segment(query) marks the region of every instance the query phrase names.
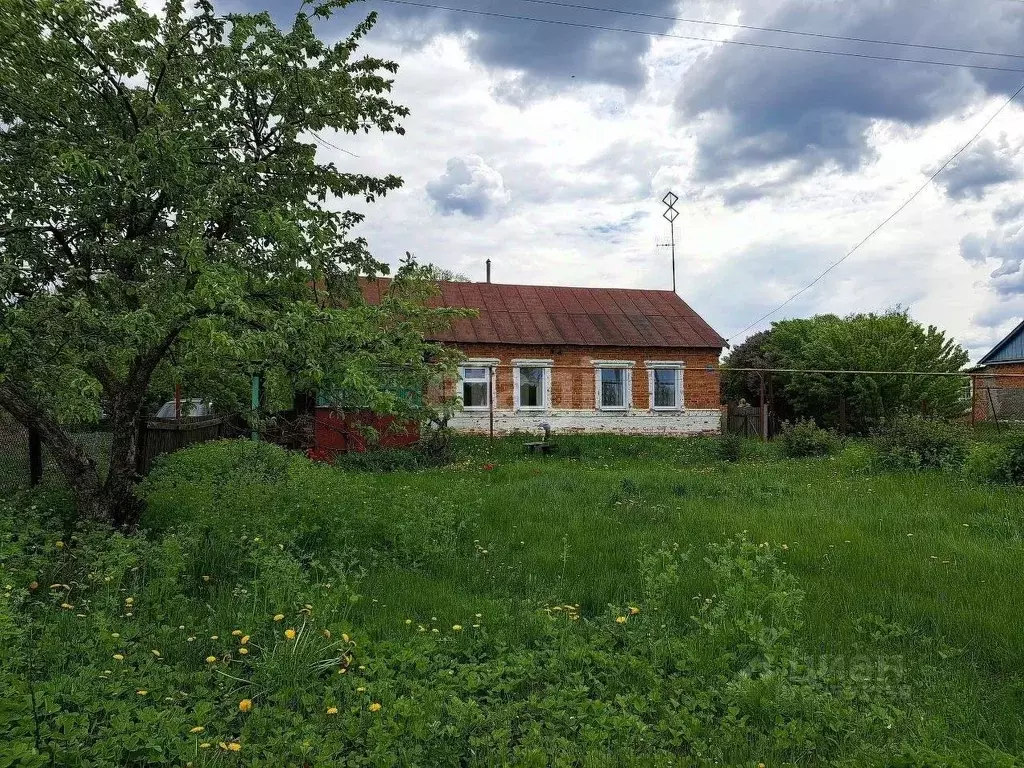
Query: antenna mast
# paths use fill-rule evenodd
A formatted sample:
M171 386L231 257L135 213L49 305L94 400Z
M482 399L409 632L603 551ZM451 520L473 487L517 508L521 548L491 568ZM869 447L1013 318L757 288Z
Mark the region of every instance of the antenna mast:
M661 201L667 206L662 216L670 223L672 271L672 289L675 294L677 292L676 279L675 246L674 231L674 223L679 214L674 205L678 201L678 197L670 190Z

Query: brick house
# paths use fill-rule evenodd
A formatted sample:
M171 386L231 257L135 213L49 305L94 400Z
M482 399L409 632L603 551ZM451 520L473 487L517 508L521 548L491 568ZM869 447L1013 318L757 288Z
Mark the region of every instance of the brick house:
M976 422L995 419L1024 420L1024 322L1022 322L988 352L971 371L972 375L973 403L972 420Z
M603 432L680 435L718 432L720 427L719 357L726 342L685 302L671 291L537 286L442 281L438 305L478 310L477 317L457 320L450 329L432 339L458 348L466 356L452 391L463 403L449 425L462 432L487 433L493 427L495 434L536 430L545 422L556 432ZM378 280L362 284L366 300L376 302L389 282Z

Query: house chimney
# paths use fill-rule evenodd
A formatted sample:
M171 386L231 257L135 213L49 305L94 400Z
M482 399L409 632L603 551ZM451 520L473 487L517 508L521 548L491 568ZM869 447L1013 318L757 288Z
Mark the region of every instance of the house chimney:
M488 258L486 261L486 281L488 284L491 283L491 260Z

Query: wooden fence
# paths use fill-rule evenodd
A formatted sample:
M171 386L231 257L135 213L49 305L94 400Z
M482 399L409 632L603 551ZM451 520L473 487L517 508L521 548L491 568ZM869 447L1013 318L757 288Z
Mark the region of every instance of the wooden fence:
M760 407L730 403L723 411L723 420L722 429L723 433L739 434L744 437L762 437L763 424Z
M147 419L140 421L137 457L137 472L141 475L147 475L157 456L173 452L192 444L218 439L225 435L225 430L228 419L224 417L188 417L177 420Z

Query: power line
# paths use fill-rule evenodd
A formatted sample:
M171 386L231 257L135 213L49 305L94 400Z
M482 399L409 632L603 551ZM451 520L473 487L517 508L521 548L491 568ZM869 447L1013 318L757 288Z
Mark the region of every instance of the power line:
M959 63L851 52L797 47L757 42L726 39L722 40L664 32L655 32L561 20L548 19L473 9L462 8L408 0L380 0L388 3L407 6L464 13L489 17L603 31L616 32L715 44L732 45L763 49L789 51L865 59L1000 72L1024 73L1024 69L977 64Z
M310 133L316 141L325 146L347 154L358 159L360 156L346 149L340 147L320 137L316 132L310 131Z
M772 310L738 332L731 336L735 337L745 333L779 311L816 284L834 269L853 255L876 234L905 209L958 157L972 145L998 116L1024 91L1023 83L1004 104L1000 106L971 138L951 156L904 202L892 213L873 229L841 258L829 266L809 283Z
M813 32L791 30L777 27L768 27L745 24L714 21L609 8L572 3L555 0L518 0L522 2L564 8L622 15L659 20L697 24L742 30L774 33L813 38L880 45L886 45L976 55L1004 57L1024 59L1024 54L998 52L968 49L956 47L857 37Z

